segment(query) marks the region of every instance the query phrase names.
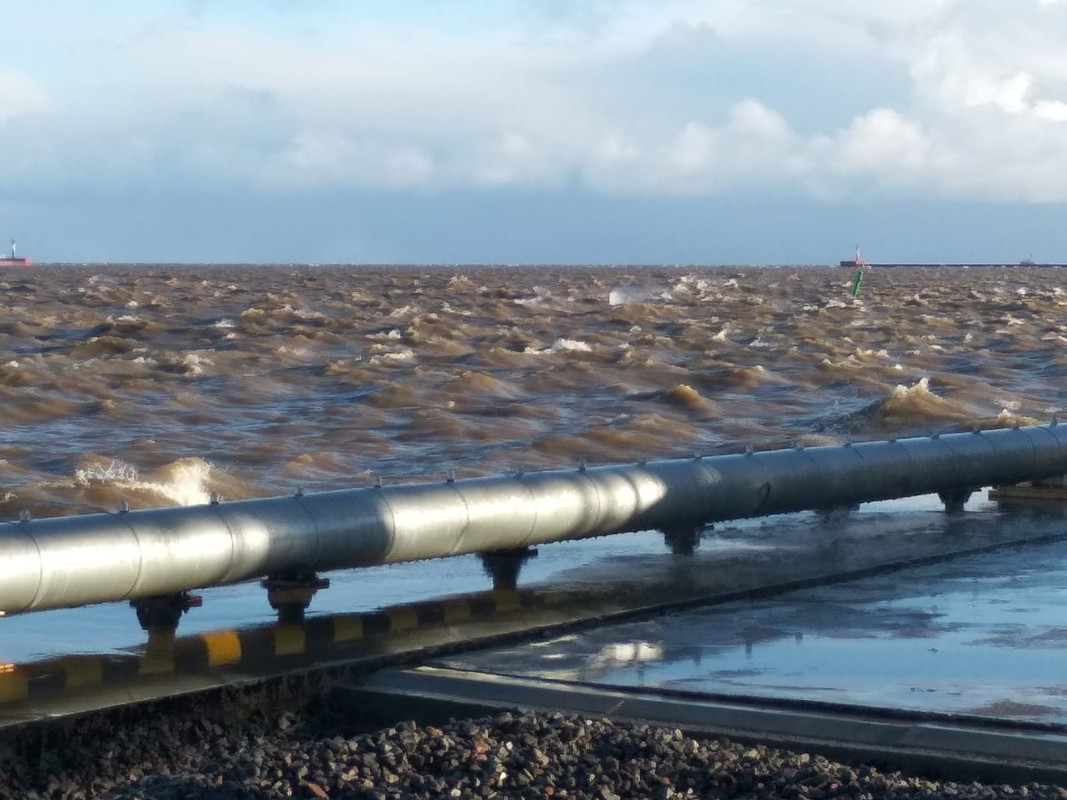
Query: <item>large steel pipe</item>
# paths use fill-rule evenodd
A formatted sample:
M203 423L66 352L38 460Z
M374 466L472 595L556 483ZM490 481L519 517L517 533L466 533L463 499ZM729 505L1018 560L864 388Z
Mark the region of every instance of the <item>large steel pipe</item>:
M722 520L850 505L870 501L1043 479L1067 473L1067 426L1053 425L837 446L795 449L455 481L337 491L178 508L120 512L0 524L0 612L15 612L139 598L241 581L274 574L292 574L498 550L643 529L671 530Z

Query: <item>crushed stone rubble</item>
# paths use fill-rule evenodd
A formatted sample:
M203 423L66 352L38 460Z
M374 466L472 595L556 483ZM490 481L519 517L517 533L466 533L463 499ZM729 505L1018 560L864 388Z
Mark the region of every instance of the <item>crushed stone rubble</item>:
M43 748L32 757L6 752L0 760L0 797L22 800L81 800L88 797L121 800L264 800L271 798L550 798L609 800L620 798L851 798L858 800L921 798L1022 798L1067 800L1065 788L1035 783L1015 786L939 781L863 765L847 765L819 756L710 738L695 738L675 729L554 713L505 713L481 719L453 720L440 727L403 722L373 733L360 733L322 707L299 711L255 712L231 721L207 714L167 715L71 734L60 748Z

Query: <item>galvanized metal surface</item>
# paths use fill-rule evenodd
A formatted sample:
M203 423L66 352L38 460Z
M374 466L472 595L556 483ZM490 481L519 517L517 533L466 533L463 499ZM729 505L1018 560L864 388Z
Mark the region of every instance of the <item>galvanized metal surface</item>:
M9 613L146 597L274 575L287 575L513 548L644 529L683 529L723 520L812 509L828 509L865 502L1049 478L1067 472L1067 426L1054 425L878 442L543 472L431 484L347 490L186 507L12 522L0 526L0 611Z

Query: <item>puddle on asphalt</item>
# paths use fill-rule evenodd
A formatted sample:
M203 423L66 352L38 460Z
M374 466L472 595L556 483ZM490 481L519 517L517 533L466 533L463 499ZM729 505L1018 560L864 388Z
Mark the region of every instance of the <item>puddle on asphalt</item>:
M660 619L609 626L574 638L444 660L443 665L615 685L640 686L753 697L798 699L937 712L977 714L1040 722L1067 723L1067 687L1062 683L1067 656L1067 541L998 550L845 583L800 590L768 600L740 602L679 612Z

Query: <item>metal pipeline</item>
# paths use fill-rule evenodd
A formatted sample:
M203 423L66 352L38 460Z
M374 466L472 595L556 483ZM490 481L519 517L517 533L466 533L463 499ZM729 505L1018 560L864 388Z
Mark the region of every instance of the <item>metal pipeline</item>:
M863 502L1045 479L1067 473L1067 426L1043 426L874 442L551 471L486 478L335 491L184 507L29 520L0 524L0 611L9 613L140 598L282 574L295 574L500 550L647 529L669 530L731 519L851 505Z

